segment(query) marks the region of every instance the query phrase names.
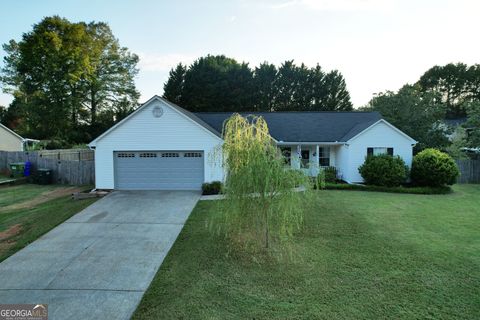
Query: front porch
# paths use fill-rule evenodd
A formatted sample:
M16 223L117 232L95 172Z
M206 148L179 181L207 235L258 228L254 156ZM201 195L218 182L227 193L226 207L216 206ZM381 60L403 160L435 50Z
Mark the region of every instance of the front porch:
M310 176L317 176L322 168L333 167L337 168L337 178L342 178L337 163L337 155L341 144L335 143L330 144L280 144L278 145L285 159L287 166L289 166L293 169L301 170Z

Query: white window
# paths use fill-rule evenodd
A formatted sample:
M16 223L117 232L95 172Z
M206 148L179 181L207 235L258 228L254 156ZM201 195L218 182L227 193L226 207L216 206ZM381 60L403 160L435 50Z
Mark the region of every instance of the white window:
M162 153L162 157L171 158L175 158L179 157L179 153L173 152L165 152L167 153Z
M119 158L134 158L135 156L135 154L133 153L118 153L117 156Z
M393 156L394 152L394 148L388 147L370 147L368 148L367 149L367 155L371 156L372 155L378 155L387 154Z
M330 165L330 147L320 147L319 150L319 165L322 167L329 167Z
M155 153L140 153L140 158L153 158L157 157L157 154Z
M373 148L373 155L376 155L387 154L387 150L388 151L386 147L377 147Z
M192 157L201 158L202 156L203 155L199 152L186 152L185 154L184 152L184 157Z

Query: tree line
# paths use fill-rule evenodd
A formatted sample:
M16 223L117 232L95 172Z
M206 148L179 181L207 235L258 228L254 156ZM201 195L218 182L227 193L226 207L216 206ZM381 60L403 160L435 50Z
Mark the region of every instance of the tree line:
M14 99L9 108L2 110L3 120L19 132L32 138L45 139L62 139L79 143L87 142L133 110L137 105L139 94L135 86L134 78L138 71L137 67L138 57L126 48L121 46L106 22L74 23L57 16L47 17L33 26L33 30L24 34L19 42L13 40L2 46L5 51L4 66L0 71L0 77L4 91L13 95Z
M201 112L214 111L264 111L268 112L281 111L351 111L353 107L344 77L337 69L326 73L319 65L309 69L305 64L296 65L293 60L286 61L278 67L265 61L253 69L246 63L239 63L234 59L221 55L208 55L199 58L187 67L180 63L170 71L168 79L164 86L164 97L169 100L191 111Z
M369 103L359 109L365 111L379 111L385 119L418 141L415 150L419 151L428 147L438 148L448 152L455 156L461 156L460 149L464 147L480 148L480 64L469 66L463 63L451 63L443 66L435 66L426 71L415 84L405 84L398 92L389 91L383 92L373 97ZM457 128L452 128L447 125L449 119L458 119L462 125Z
M73 143L84 143L90 141L134 110L138 105L139 93L135 86L134 79L138 72L137 65L140 58L121 45L107 24L102 22L72 22L57 16L45 17L18 41L13 40L2 46L6 53L0 75L3 91L13 95L13 100L8 108L0 107L0 121L24 136L40 139L56 139ZM189 67L180 63L170 71L168 79L164 85L164 97L191 111L261 111L265 112L286 111L351 111L353 107L344 77L336 70L327 72L319 65L311 67L288 60L278 66L265 62L253 68L246 63L221 55L209 55L196 59ZM396 92L388 91L375 95L367 105L359 110L379 111L385 119L418 141L417 151L427 147L435 147L455 153L461 147L480 148L480 65L452 64L431 67L413 84L407 84ZM450 118L467 119L453 140L448 136L452 133L444 120Z

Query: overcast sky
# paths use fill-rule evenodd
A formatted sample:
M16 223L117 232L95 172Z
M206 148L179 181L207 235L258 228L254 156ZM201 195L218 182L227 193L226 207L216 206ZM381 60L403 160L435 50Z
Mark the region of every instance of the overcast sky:
M5 43L11 39L19 40L23 32L29 32L33 24L39 22L43 17L56 14L74 21L104 21L108 23L121 44L140 56L140 72L136 82L143 102L155 94L161 94L170 68L180 62L189 64L197 57L208 54L224 54L254 66L265 60L278 65L287 59L313 66L318 63L326 70L337 69L344 75L355 107L363 105L376 93L386 90L398 90L403 84L415 82L430 66L452 62L480 63L480 0L244 0L192 1L105 0L101 1L87 0L80 1L66 0L17 0L2 2L0 14L0 42ZM11 100L10 95L0 94L0 105L8 105ZM3 64L4 51L0 52Z

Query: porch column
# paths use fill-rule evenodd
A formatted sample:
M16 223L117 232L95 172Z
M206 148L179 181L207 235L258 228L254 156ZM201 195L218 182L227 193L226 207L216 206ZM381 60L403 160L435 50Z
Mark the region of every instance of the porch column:
M314 162L312 167L313 169L312 173L313 173L314 176L318 175L320 166L319 161L319 145L316 145L315 148L314 156L313 161Z
M293 169L300 169L301 167L301 145L297 145L296 148L292 147L291 161L291 165ZM295 149L297 150L294 150Z

